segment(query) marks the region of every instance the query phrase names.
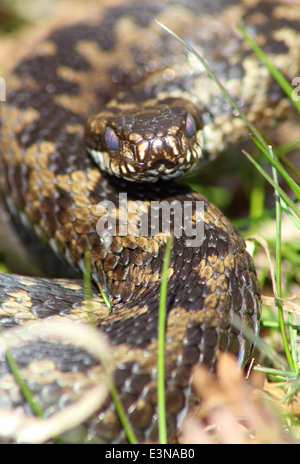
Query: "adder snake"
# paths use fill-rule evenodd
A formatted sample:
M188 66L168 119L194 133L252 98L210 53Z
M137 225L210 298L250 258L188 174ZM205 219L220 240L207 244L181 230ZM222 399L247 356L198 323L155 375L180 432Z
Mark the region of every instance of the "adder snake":
M249 357L254 343L243 335L245 325L258 334L260 311L260 291L253 262L239 234L218 209L201 195L169 179L209 157L214 157L246 136L247 129L200 65L169 35L153 21L159 19L200 52L252 122L268 126L290 114L290 105L264 66L240 37L235 26L242 23L290 81L300 71L300 12L296 2L243 0L187 0L158 2L147 1L100 6L78 22L65 24L36 45L31 55L21 61L7 81L7 103L2 105L0 175L6 204L16 223L48 246L71 266L83 272L85 251L90 247L92 279L101 283L111 300L112 308L110 314L93 287L92 292L97 303L92 314L93 323L104 333L112 346L111 366L117 391L139 440L157 438L157 324L161 269L168 236L174 232L176 207L170 213L171 232L152 231L150 218L159 216L159 202L175 202L181 212L186 204L191 206L187 223L179 226L180 233L174 236L170 263L167 302L165 373L168 434L175 433L192 400L191 375L193 366L203 361L213 369L219 352L229 349L243 365ZM100 368L94 358L66 340L50 338L29 340L23 337L11 351L27 384L47 417L76 399L88 386L97 384ZM1 274L1 325L5 328L51 317L87 321L82 281L20 277ZM122 216L116 222L116 231L111 238L99 237L99 203L110 200L116 207L113 217L119 212L119 193L127 193L128 209L140 208L146 219L146 234L121 233ZM103 442L126 441L113 402L108 398L102 408L84 423L86 434ZM0 406L32 414L4 359L0 362ZM190 246L200 223L204 224L202 245ZM198 203L204 205L204 214L197 210ZM135 214L128 212L128 222L132 222Z

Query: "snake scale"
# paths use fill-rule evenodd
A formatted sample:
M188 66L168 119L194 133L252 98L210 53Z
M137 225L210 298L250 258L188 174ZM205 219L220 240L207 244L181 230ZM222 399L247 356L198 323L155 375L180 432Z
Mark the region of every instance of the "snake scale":
M193 367L202 361L213 369L219 352L229 350L245 365L254 344L244 336L244 326L258 333L260 313L260 289L252 259L246 251L243 240L227 218L203 196L170 179L209 157L213 158L247 136L247 129L203 69L174 38L159 27L153 19L159 19L200 52L252 122L267 126L287 117L290 112L290 104L265 68L236 31L236 25L243 24L290 81L300 71L300 11L296 1L209 0L150 1L107 2L75 22L68 21L35 46L33 52L19 63L7 81L7 103L2 105L0 175L5 202L17 226L32 236L33 242L40 241L77 271L84 272L86 250L90 250L92 280L101 283L113 306L110 312L101 301L97 289L92 288L93 303L92 322L105 335L112 347L110 365L118 393L138 440L157 440L157 344L158 305L162 264L168 237L174 234L170 262L166 309L165 383L168 435L175 434L182 418L193 401L191 383ZM27 324L29 336L20 338L11 351L28 386L47 418L74 401L101 377L101 368L96 358L69 341L49 336L30 340L30 328L37 320L49 318L89 321L82 280L35 278L1 274L1 326L10 334L11 327ZM121 233L122 216L115 222L117 231L111 236L99 236L99 203L109 201L116 205L115 214L122 209L119 194L126 192L129 210L138 206L147 220L145 234ZM99 410L81 425L87 440L96 439L101 442L127 442L113 402L108 398ZM0 406L19 413L32 414L3 356L0 365ZM171 204L174 200L181 210L187 204L191 206L186 227L182 224L175 235L175 208L169 211L170 232L151 229L151 216L160 217L162 200ZM196 246L191 246L200 222L203 226L203 242ZM47 255L42 250L42 260L47 267ZM204 205L204 213L197 210L197 203ZM134 213L129 212L128 223L134 221Z

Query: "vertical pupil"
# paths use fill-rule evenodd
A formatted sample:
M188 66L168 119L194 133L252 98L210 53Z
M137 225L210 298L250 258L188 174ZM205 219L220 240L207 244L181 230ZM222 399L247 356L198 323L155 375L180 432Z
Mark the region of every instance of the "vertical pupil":
M189 114L188 113L186 120L186 129L187 135L190 139L195 133L195 122L193 117Z
M117 150L119 147L119 139L117 135L112 128L107 128L105 136L108 147L113 150Z

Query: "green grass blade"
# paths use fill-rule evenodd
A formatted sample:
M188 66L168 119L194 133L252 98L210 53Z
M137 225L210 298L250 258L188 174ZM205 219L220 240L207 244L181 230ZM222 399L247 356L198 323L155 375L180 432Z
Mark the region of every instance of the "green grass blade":
M15 379L18 384L23 395L26 401L31 407L35 415L39 417L44 417L44 414L42 410L34 400L31 392L27 386L26 382L23 379L19 371L19 369L9 349L6 352L6 359L10 369Z
M91 255L90 246L91 245L87 244L85 253L84 258L84 269L83 273L84 291L85 299L87 300L91 300L92 298L92 286L91 263ZM105 304L110 311L111 308L111 304L109 298L106 294L101 283L102 282L97 282L97 285L103 300Z
M172 243L172 237L170 237L167 243L165 253L162 270L162 275L160 292L159 309L158 332L158 415L159 437L160 444L167 444L166 410L165 405L165 340L166 318L167 285L168 283L168 273Z
M268 146L266 151L265 147L260 144L255 138L251 136L252 139L257 146L263 153L268 160L272 165L282 176L286 181L295 194L296 198L297 196L298 201L300 201L300 188L298 184L291 178L279 161L274 158L271 157L269 150L269 146Z
M155 20L157 24L173 36L177 40L191 53L192 53L201 64L209 75L219 88L222 93L227 99L231 105L236 111L237 113L245 123L249 129L267 150L267 144L263 137L253 124L249 121L238 105L225 88L217 78L205 60L201 56L197 51L170 29L158 20Z
M273 180L263 169L251 156L251 155L244 150L241 151L245 154L245 155L254 165L259 171L274 188L280 195L281 197L292 211L293 211L298 221L296 222L295 223L300 230L300 211L298 210L293 202L287 195L283 190L283 189L276 184Z
M106 294L101 283L102 282L98 282L97 284L101 295L104 302L108 309L111 310L111 303L108 296Z
M91 256L90 247L87 245L84 257L84 270L83 274L84 292L85 299L90 300L91 300L92 296L91 279Z
M123 427L127 437L130 444L137 444L138 442L132 427L126 413L120 400L116 389L112 380L109 385L110 394L116 409L118 416ZM87 300L92 298L91 283L91 255L89 249L87 248L85 253L84 262L84 293ZM111 304L106 294L103 289L102 284L98 281L98 286L101 295L108 309L111 309ZM106 363L104 359L102 359L102 365L105 371L108 372ZM90 322L93 326L94 321L90 318Z
M268 58L264 52L259 46L246 32L242 27L236 28L240 31L244 38L248 43L257 55L262 61L271 74L281 87L285 93L292 102L298 111L300 113L300 101L297 101L291 97L294 90L292 86L288 81L276 67Z
M299 392L300 388L300 379L298 378L296 378L292 383L292 385L288 392L281 398L280 403L283 404L287 402L291 397Z
M297 374L296 373L292 371L284 370L268 367L264 367L257 365L252 368L256 371L263 372L270 375L280 377L284 379L289 379L293 380L297 378Z
M276 298L276 303L278 311L278 316L281 334L284 348L287 360L289 364L291 370L298 373L297 363L294 363L293 357L290 351L289 344L287 339L284 318L282 305L281 272L281 220L282 216L281 207L281 202L280 197L277 190L275 188L275 199L276 221L276 250L275 254L276 258L276 290L278 298ZM278 186L278 181L277 170L272 166L273 179L275 184ZM270 153L273 158L274 156L271 147L270 148ZM291 344L292 346L292 339L290 339ZM291 329L290 334L291 336Z
M289 185L294 192L298 199L300 199L300 189L296 182L291 178L278 161L275 161L270 157L268 150L268 145L266 141L259 131L247 118L235 101L217 78L207 63L196 50L193 49L187 42L182 39L170 29L159 21L155 20L157 24L169 33L177 40L191 53L192 53L205 69L208 74L219 88L222 93L227 99L231 105L236 111L237 113L245 123L249 129L250 133L252 133L258 143L256 144L260 146L263 153L273 165L274 161L276 163L276 168L282 175L287 181Z
M30 405L35 415L41 418L45 417L44 416L44 412L33 398L32 394L26 383L22 377L16 362L13 357L10 350L7 349L5 354L7 362L12 374L18 385L24 397L26 402ZM51 438L58 444L63 444L63 441L59 436L55 436Z
M118 416L125 432L127 437L130 444L138 444L138 441L128 418L123 406L120 400L114 384L111 382L109 386L110 394L114 403Z

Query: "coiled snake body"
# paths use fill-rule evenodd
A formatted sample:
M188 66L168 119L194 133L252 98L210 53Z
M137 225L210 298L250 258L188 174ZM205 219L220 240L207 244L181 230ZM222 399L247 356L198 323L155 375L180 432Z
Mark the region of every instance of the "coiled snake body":
M152 0L103 7L77 22L56 30L19 64L7 83L9 91L1 122L1 183L7 206L17 223L32 233L72 266L83 271L86 249L90 250L92 280L101 283L112 301L111 313L101 304L96 290L91 290L97 302L92 313L93 323L105 333L113 347L111 362L116 387L138 439L157 438L157 323L161 269L168 236L174 232L168 283L166 335L166 395L168 430L170 434L176 431L179 418L189 405L191 394L191 371L197 363L204 362L213 368L219 351L229 350L244 364L250 356L253 342L243 335L245 325L257 333L260 311L260 291L252 259L246 251L243 240L222 213L202 196L168 179L189 169L195 162L217 154L246 135L247 131L200 65L194 62L177 42L154 23L154 18L159 19L200 51L208 60L219 78L238 101L251 122L268 124L289 114L289 104L268 72L237 34L235 27L242 21L289 79L299 74L299 11L293 2L231 0L158 2ZM66 340L41 339L29 341L25 337L11 351L46 416L75 400L86 387L96 384L100 369L95 359ZM85 320L83 287L80 281L55 280L1 275L1 323L4 328L51 317ZM109 199L121 211L120 194L126 192L129 212L138 206L147 220L146 234L136 236L131 230L121 234L122 217L116 221L116 230L110 239L99 235L99 220L104 214L96 205ZM126 440L113 403L109 400L85 424L86 433L104 442ZM151 218L158 217L162 200L175 202L181 212L187 203L191 206L188 218L191 234L180 222L179 234L175 234L175 208L170 213L171 233L151 229ZM1 406L31 413L5 361L0 366L0 390ZM199 223L204 224L202 244L190 247ZM197 210L198 203L204 205L204 214ZM128 212L128 222L132 223L134 215Z

